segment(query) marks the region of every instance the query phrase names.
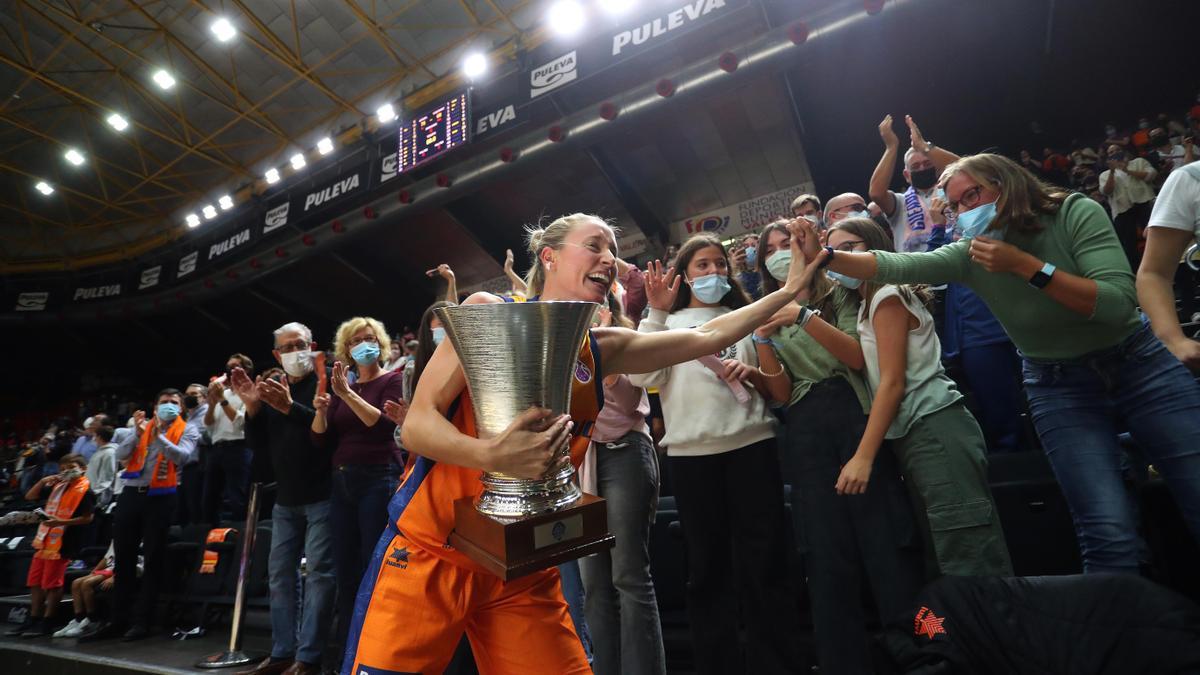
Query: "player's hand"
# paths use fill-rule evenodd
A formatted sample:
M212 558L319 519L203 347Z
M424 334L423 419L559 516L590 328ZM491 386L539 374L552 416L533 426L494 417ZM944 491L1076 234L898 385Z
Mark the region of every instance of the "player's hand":
M513 476L524 479L535 479L541 477L551 465L567 448L573 423L567 414L556 416L548 409L535 407L524 412L503 432L492 440L481 467L487 471Z

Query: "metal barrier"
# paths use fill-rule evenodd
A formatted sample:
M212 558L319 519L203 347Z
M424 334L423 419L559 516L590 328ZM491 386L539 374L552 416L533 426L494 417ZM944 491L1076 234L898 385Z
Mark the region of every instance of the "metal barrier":
M198 668L215 669L245 665L262 658L263 655L251 656L241 650L240 639L241 624L244 616L246 585L252 558L258 519L260 483L252 483L250 489L246 520L242 537L242 546L235 597L228 650L208 656L194 665Z

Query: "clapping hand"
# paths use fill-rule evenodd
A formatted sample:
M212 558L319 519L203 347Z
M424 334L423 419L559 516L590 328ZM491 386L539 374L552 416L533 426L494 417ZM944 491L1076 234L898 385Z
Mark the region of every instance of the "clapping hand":
M669 267L664 271L662 261L651 261L647 267L646 282L645 286L648 303L652 309L669 312L678 294L682 277L676 275L673 267Z
M213 380L209 385L207 393L207 400L210 406L218 406L224 397L225 388L220 380Z
M895 149L899 147L899 140L893 128L893 116L889 114L884 117L879 126L879 132L886 148Z
M514 255L512 249L506 249L506 253L505 260L503 264L503 270L506 275L513 273L514 267Z
M330 394L326 393L315 394L313 401L313 405L314 409L317 413L322 415L327 413L331 398Z
M139 434L143 433L147 422L145 410L136 410L132 415L135 427Z
M288 414L293 401L290 392L290 387L286 378L281 381L270 379L264 379L260 377L255 386L257 397L281 413Z
M409 408L409 404L402 400L395 401L391 400L386 400L384 404L383 414L398 427L402 427L406 418Z
M250 379L249 375L241 367L237 367L230 373L230 385L241 400L249 404L257 402L259 398L255 381ZM261 375L258 380L261 381Z
M335 361L330 378L330 385L334 394L343 399L347 398L351 392L347 374L348 370L346 365L340 361Z
M929 144L924 138L918 126L910 115L906 115L905 120L910 132L910 139L911 147L921 152L928 152L929 148Z

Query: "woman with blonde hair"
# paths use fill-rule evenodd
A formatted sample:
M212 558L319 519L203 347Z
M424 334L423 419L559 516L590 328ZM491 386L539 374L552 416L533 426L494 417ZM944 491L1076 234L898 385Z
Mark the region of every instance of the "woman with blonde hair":
M530 479L540 477L552 460L568 450L576 466L582 460L603 394L596 382L611 374L647 372L716 353L741 339L807 287L798 268L780 291L697 326L645 334L619 327L593 328L580 348L572 385L571 412L557 416L542 408L527 409L499 436L483 439L470 435L470 395L452 341L444 341L435 352L418 384L403 430L404 446L417 456L389 506L390 524L379 542L361 587L342 671L442 672L465 630L482 673L554 672L558 675L580 675L591 672L562 595L558 572L551 567L505 583L446 542L454 524L454 502L481 493L480 470ZM542 300L604 303L616 274L616 240L612 227L594 215L572 214L530 231L529 246L535 265L529 276L530 293ZM500 303L503 298L477 292L465 304Z
M961 282L985 301L1021 352L1026 393L1037 432L1071 509L1086 572L1137 573L1141 560L1136 518L1125 493L1117 433L1126 427L1167 482L1194 537L1200 539L1200 386L1155 336L1137 309L1133 275L1107 214L1100 205L1078 193L1069 195L1043 183L1013 161L997 155L981 154L961 159L946 168L940 181L964 238L929 253L847 252L826 248L820 260L837 273L885 284Z
M393 441L394 422L382 413L385 402L402 398L402 373L382 370L382 356L390 351L390 337L382 323L370 317L354 317L343 322L337 330L334 345L335 360L329 382L332 393L317 394L313 402L315 413L310 429L315 447L334 447L330 512L338 590L338 637L344 642L354 604L355 594L376 542L387 524L387 504L397 486L401 472L399 452ZM353 367L358 377L350 384L348 376L349 369Z

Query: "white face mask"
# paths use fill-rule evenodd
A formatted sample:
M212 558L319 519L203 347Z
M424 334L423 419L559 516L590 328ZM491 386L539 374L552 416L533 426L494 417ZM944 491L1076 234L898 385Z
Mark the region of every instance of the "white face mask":
M306 350L281 354L281 361L283 369L289 376L298 378L306 375L313 370L312 354L311 351Z

